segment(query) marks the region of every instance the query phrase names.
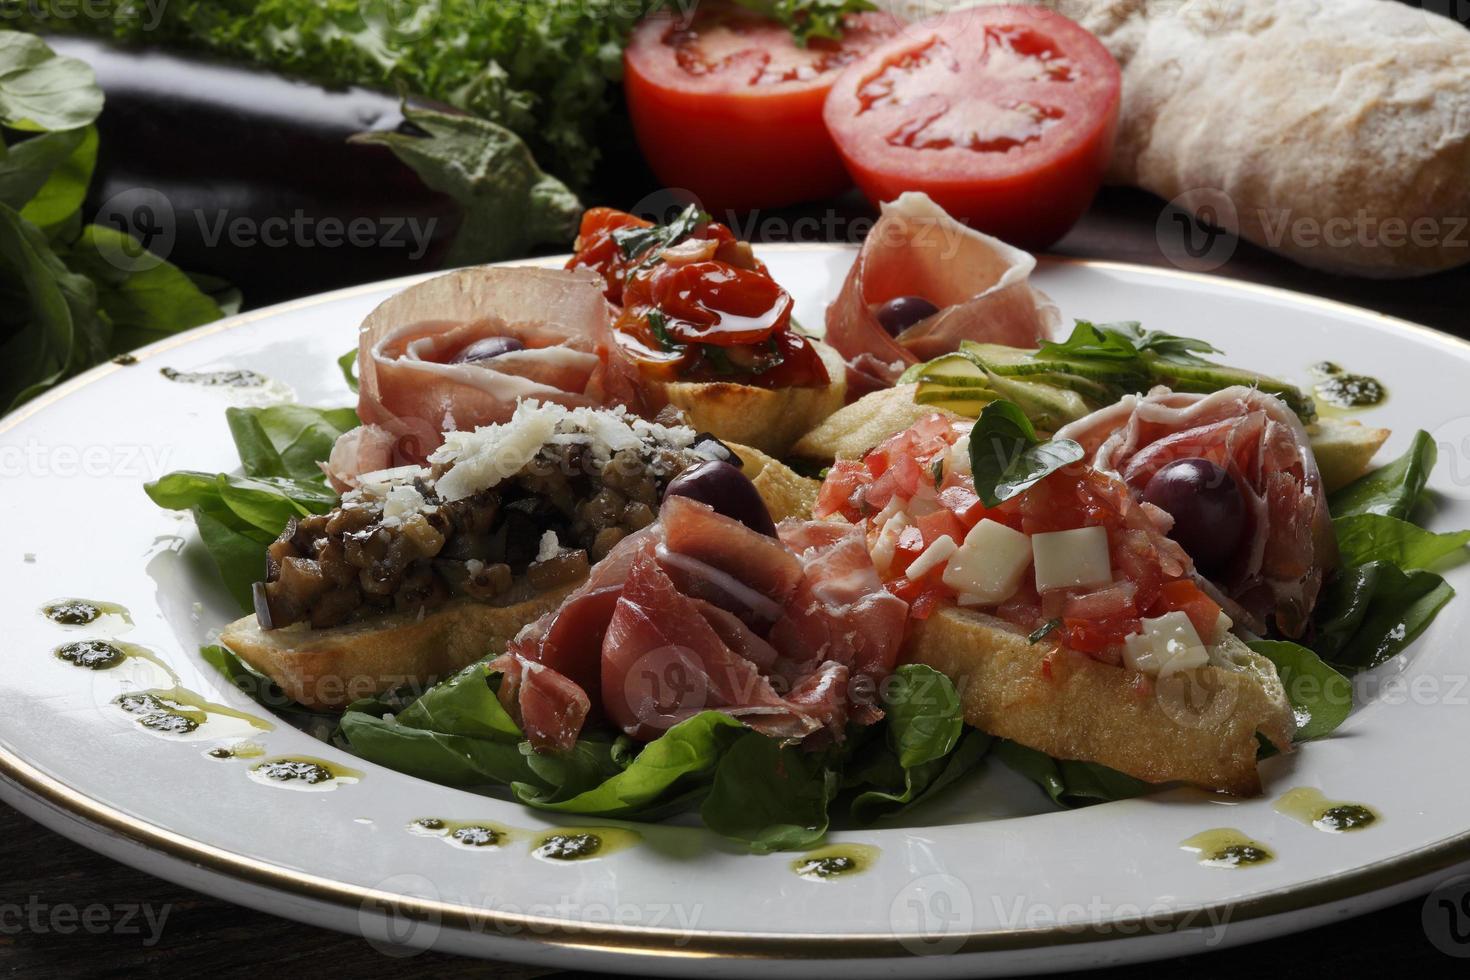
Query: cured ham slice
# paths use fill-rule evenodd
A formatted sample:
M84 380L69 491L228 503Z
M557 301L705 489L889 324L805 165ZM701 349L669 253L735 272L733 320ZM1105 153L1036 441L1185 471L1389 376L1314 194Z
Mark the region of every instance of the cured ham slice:
M827 308L825 341L842 354L849 364L849 387L857 394L894 384L907 366L957 350L963 340L1032 348L1051 334L1060 317L1054 305L1027 282L1035 266L1034 256L959 223L923 193L909 192L882 206L882 214L868 235L835 301ZM900 296L920 296L937 306L940 311L893 337L880 325L875 312L883 303Z
M883 589L858 529L833 523L788 521L781 524L779 540L760 534L686 497L666 499L657 522L620 543L560 608L523 630L500 661L509 680L502 689L534 747L546 751L569 748L588 713L598 712L631 737L648 740L701 710L720 709L771 736L795 740L815 736L839 741L849 720L870 724L883 716L875 701L879 683L892 671L902 640L908 605Z
M1271 624L1290 637L1303 633L1326 576L1336 561L1336 547L1321 478L1306 431L1295 413L1276 397L1238 385L1206 395L1174 392L1158 387L1145 396L1127 396L1118 403L1063 427L1056 437L1074 439L1085 448L1094 467L1120 477L1137 494L1164 465L1185 458L1206 458L1228 470L1242 492L1248 517L1246 538L1232 562L1215 583L1256 632Z
M526 268L481 267L456 271L408 288L380 304L364 321L358 338L359 418L378 430L369 438L347 434L348 446L335 455L329 474L344 487L367 468L350 466L359 446L371 446L379 456L385 432L392 440L391 459L376 466L420 464L443 442L442 433L508 421L519 399L550 401L571 407L625 404L638 408L636 374L611 341L610 310L602 295L601 280L590 272ZM455 357L476 341L505 337L524 348L470 363L452 363Z

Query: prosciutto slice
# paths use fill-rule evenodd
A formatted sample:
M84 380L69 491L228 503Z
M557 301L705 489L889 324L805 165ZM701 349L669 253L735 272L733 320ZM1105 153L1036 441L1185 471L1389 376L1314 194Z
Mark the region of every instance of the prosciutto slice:
M521 398L555 402L571 407L622 404L638 409L636 375L611 339L611 311L602 295L601 280L590 272L527 268L480 267L456 271L408 288L380 304L364 321L358 338L359 416L371 433L348 433L326 469L340 490L352 486L356 475L390 465L421 464L443 441L442 433L508 421ZM475 341L500 337L516 340L525 348L473 363L455 364L453 358Z
M858 394L894 384L908 366L956 350L964 340L1033 348L1049 337L1061 317L1049 300L1027 283L1036 261L1032 255L959 223L923 193L908 192L883 205L880 218L869 233L835 301L827 308L825 341L839 351L848 362L850 387L856 386ZM920 296L939 307L940 311L893 337L878 322L875 311L888 300L909 295Z
M881 719L876 690L893 669L902 641L908 605L883 589L857 527L819 522L783 521L778 540L758 533L686 497L670 497L663 505L658 522L621 542L559 609L524 629L496 664L508 677L500 692L537 750L564 750L574 744L584 720L597 712L630 736L647 741L702 710L723 710L757 730L781 739L840 739L849 720L865 724Z
M1153 475L1170 462L1186 458L1206 458L1228 470L1242 491L1248 515L1247 539L1217 585L1230 600L1231 615L1246 614L1245 626L1261 633L1269 623L1290 637L1303 634L1326 576L1336 561L1336 547L1321 478L1305 429L1296 415L1277 397L1237 385L1207 395L1175 392L1159 386L1144 396L1126 396L1120 402L1065 426L1056 436L1079 441L1096 468L1118 476L1138 495Z

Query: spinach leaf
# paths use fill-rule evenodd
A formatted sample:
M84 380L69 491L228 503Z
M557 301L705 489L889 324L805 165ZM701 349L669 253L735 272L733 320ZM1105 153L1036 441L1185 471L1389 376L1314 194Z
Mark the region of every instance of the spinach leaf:
M96 129L90 126L86 128L38 134L6 150L0 149L0 202L19 212L28 221L43 228L62 221L80 208L95 162L97 146Z
M339 723L339 716L335 713L314 710L294 701L272 680L241 660L234 652L221 645L208 645L200 649L201 658L225 677L238 689L258 703L297 728L327 742Z
M731 740L730 735L743 729L743 724L722 712L706 711L680 722L626 760L626 767L594 786L566 799L554 800L519 786L515 787L517 798L528 805L560 812L605 816L646 815L649 809L669 799L671 794L680 799L686 795L679 790L699 789L713 773L723 750ZM626 747L613 742L611 760L616 764Z
M860 823L869 823L881 817L893 815L932 797L976 768L991 748L994 739L980 730L971 728L964 730L957 743L948 754L907 767L900 764L898 757L888 746L880 746L881 752L856 768L851 778L861 789L851 801L852 817Z
M561 181L541 171L526 145L513 132L495 123L470 116L417 108L404 104L403 116L427 134L423 137L396 132L370 132L353 135L351 142L386 146L402 161L413 168L428 187L451 196L465 211L462 224L443 262L448 267L467 265L520 256L541 243L563 244L574 237L583 208L580 201Z
M1406 520L1422 493L1437 459L1437 447L1428 433L1421 430L1414 435L1410 448L1397 460L1371 472L1333 494L1329 499L1329 510L1335 520L1366 514L1376 514Z
M1082 447L1074 441L1066 439L1041 442L1026 414L1011 401L995 401L986 405L973 427L969 441L969 450L976 491L987 506L992 507L1023 492L1056 470L1080 460L1084 454Z
M355 393L359 391L359 381L356 368L359 351L356 347L345 353L337 359L338 366L341 371L348 388Z
M217 320L224 314L219 305L178 268L147 251L131 234L101 224L85 227L76 241L60 254L69 267L97 284L99 305L113 326L110 348L117 352L131 350L183 330Z
M744 843L758 853L812 847L824 837L829 824L828 807L838 787L838 775L828 767L821 753L806 752L751 730L739 736L718 763L712 786L701 807L702 820L712 831Z
M1248 644L1251 649L1273 661L1295 715L1297 729L1293 740L1301 742L1329 735L1346 720L1352 709L1353 688L1350 681L1327 664L1310 649L1288 641L1257 640Z
M1054 759L1039 751L1008 740L997 740L993 752L1013 770L1037 783L1059 805L1070 808L1139 796L1149 791L1149 784L1120 772L1094 763Z
M1438 574L1420 569L1402 570L1388 561L1376 561L1344 570L1326 589L1315 615L1318 633L1313 647L1328 664L1349 672L1375 667L1394 656L1426 628L1442 606L1454 595L1454 591Z
M1383 560L1405 570L1425 568L1448 556L1462 551L1470 539L1470 530L1439 533L1431 532L1407 521L1377 513L1359 513L1333 521L1342 563L1346 566L1355 566Z
M337 438L360 423L352 408L322 409L293 404L282 404L259 408L230 408L226 410L227 421L247 476L258 478L283 478L319 483L325 482L317 462L328 458Z
M92 123L102 110L103 97L91 68L78 59L57 56L38 36L0 29L0 124L15 130L38 132L79 129Z
M145 492L156 504L167 509L191 511L204 544L221 575L222 582L244 611L253 608L252 587L264 574L266 549L292 518L331 510L338 497L318 481L301 481L275 477L258 479L190 471L176 471L144 485Z

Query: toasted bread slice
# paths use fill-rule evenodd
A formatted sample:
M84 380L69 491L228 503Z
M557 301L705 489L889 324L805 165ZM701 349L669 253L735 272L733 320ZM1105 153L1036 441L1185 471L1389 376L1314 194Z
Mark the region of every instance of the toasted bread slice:
M1359 422L1332 418L1319 418L1308 430L1311 445L1322 477L1325 490L1330 493L1356 480L1369 470L1372 458L1390 435L1390 430L1365 426Z
M946 410L914 403L916 384L907 384L873 392L834 412L798 440L792 448L791 455L806 459L820 460L851 459L859 458L889 437L912 426L921 419L936 411L947 414Z
M813 341L833 381L825 387L769 389L728 382L674 382L662 384L664 394L670 403L683 410L696 430L711 433L722 440L749 446L775 457L785 456L795 441L844 404L846 390L846 366L840 355L828 345Z
M1211 651L1231 667L1210 666L1157 678L1100 662L1080 653L1033 644L1004 620L952 606L913 623L905 650L906 659L930 666L950 677L960 692L967 724L1057 757L1099 763L1151 783L1183 782L1239 796L1259 795L1262 786L1257 769L1258 731L1282 751L1289 751L1296 720L1272 663L1230 635Z
M423 688L488 655L500 653L521 628L557 606L576 585L566 585L513 605L500 606L462 598L426 614L395 613L329 629L311 629L302 624L269 631L262 630L253 614L233 622L223 632L219 641L257 670L269 676L291 699L314 709L341 709L356 699L399 687Z
M741 459L743 472L752 482L765 503L772 519L778 523L786 518L809 519L821 485L819 481L802 476L781 462L756 449L736 443L726 443Z

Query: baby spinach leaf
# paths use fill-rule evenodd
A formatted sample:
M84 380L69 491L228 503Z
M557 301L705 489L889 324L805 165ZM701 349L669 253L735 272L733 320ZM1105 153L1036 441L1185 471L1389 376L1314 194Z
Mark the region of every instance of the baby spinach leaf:
M79 129L92 123L102 110L103 96L91 68L79 59L58 56L38 37L32 34L0 30L0 123L12 129L35 132Z
M1120 772L1094 763L1054 759L1039 751L1008 740L996 740L994 754L1015 771L1037 783L1059 805L1070 808L1142 795L1150 789L1149 784Z
M1286 641L1257 640L1248 644L1252 650L1268 658L1275 666L1295 715L1297 729L1293 740L1301 742L1329 735L1351 714L1353 693L1351 681L1327 664L1311 650L1298 644Z
M1421 430L1415 434L1408 450L1398 459L1369 473L1333 494L1329 499L1329 510L1335 520L1366 514L1376 514L1406 520L1422 493L1437 459L1437 447L1429 434Z
M972 430L969 441L969 449L976 492L987 506L993 507L1025 491L1056 470L1082 459L1084 453L1080 444L1068 439L1041 442L1026 414L1012 401L993 401L984 407Z
M337 438L360 423L352 408L322 409L293 404L282 404L264 407L226 409L227 421L247 476L261 478L276 477L320 483L325 479L316 462L327 459Z
M1377 561L1386 561L1404 570L1424 568L1463 549L1470 540L1470 530L1436 533L1395 517L1373 513L1359 513L1333 521L1342 563L1346 566L1355 566Z
M349 389L355 393L359 391L359 381L356 368L359 351L356 347L345 353L337 359L338 366Z
M1421 569L1402 570L1392 563L1379 560L1343 570L1326 589L1315 614L1317 634L1313 647L1327 663L1349 672L1372 668L1393 657L1427 627L1455 591L1437 574Z
M821 753L808 753L751 730L738 737L719 762L709 794L705 798L700 810L704 822L711 830L746 844L754 851L761 853L812 847L824 837L829 823L828 806L837 789L838 776L827 767Z

